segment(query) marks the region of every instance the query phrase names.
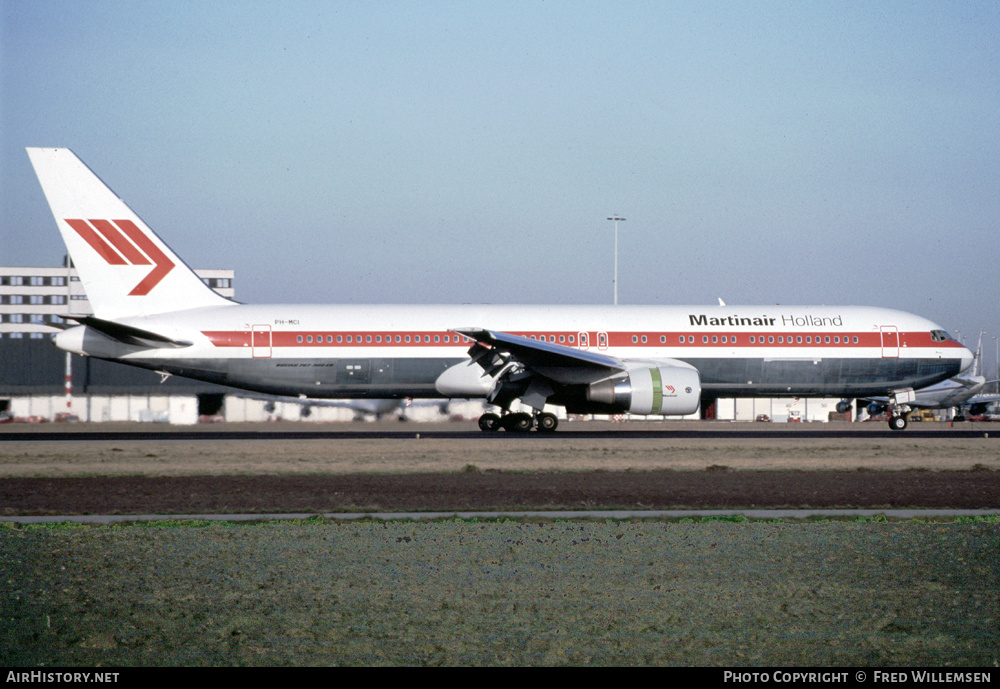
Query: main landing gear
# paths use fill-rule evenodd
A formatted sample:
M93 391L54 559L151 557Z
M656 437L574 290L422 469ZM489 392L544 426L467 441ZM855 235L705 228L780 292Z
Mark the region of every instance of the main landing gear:
M489 412L482 415L478 421L480 429L485 432L495 432L501 429L513 432L528 432L534 428L539 432L554 432L558 425L558 418L553 414L546 412L531 414L523 412L507 413L500 415Z

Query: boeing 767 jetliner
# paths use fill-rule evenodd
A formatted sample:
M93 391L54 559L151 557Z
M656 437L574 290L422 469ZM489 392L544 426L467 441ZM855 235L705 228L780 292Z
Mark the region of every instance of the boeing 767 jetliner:
M94 310L94 315L69 317L80 324L56 334L55 344L66 351L267 394L327 398L484 398L501 410L479 418L482 430L554 431L558 417L544 410L546 405L562 406L570 413L629 413L641 415L684 415L696 412L701 402L724 396L888 397L891 429L905 429L914 391L957 375L972 364L972 353L933 322L902 311L865 307L763 306L616 306L244 305L222 298L203 283L138 216L67 148L28 148L28 154ZM510 412L515 401L535 412Z

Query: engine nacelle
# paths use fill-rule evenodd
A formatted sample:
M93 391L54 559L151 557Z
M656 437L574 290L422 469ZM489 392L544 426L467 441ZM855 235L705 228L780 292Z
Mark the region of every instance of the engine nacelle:
M874 416L883 412L886 411L887 405L876 402L871 402L866 406L866 410L870 416Z
M588 401L608 406L610 412L625 412L641 415L683 415L695 413L700 405L701 389L699 372L692 367L666 366L634 368L622 374L590 384L587 388L586 397Z

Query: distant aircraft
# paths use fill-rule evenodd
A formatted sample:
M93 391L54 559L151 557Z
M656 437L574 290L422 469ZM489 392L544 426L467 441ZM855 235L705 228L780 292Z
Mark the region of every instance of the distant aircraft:
M448 415L449 400L426 402L415 402L410 399L401 398L391 399L357 399L337 400L240 393L236 397L264 401L266 412L273 413L276 409L276 403L299 404L301 417L309 417L313 407L327 407L344 408L354 411L356 420L362 420L371 416L377 420L399 411L399 421L407 421L406 409L416 406L436 406L442 415Z
M1000 394L994 394L992 395L979 395L971 398L964 402L959 408L956 416L956 420L961 420L970 416L981 416L990 414L990 406L999 401L1000 401ZM993 415L996 415L997 409L994 407Z
M960 375L924 388L915 391L915 399L908 404L913 408L926 409L948 409L961 406L980 391L988 381L982 375ZM889 397L868 397L863 400L869 402L865 407L870 416L874 416L886 410L889 404Z
M883 395L890 399L890 428L905 429L915 391L960 374L972 361L972 353L930 320L899 311L869 307L769 306L620 306L242 305L222 297L205 285L158 236L67 148L28 148L28 154L94 310L94 316L69 316L80 324L55 335L55 344L66 351L272 395L329 399L478 398L500 407L501 413L483 413L478 422L483 431L554 431L558 419L545 405L563 406L568 413L686 415L716 398L782 396L852 398ZM669 269L669 257L650 257ZM511 411L515 402L533 412Z

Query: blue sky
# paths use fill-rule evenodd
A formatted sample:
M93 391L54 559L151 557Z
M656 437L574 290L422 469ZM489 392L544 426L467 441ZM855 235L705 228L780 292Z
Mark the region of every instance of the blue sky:
M0 265L55 265L65 253L23 147L65 146L73 149L192 266L236 268L238 298L250 302L610 303L612 296L612 213L621 213L619 301L646 304L780 303L873 304L917 312L967 336L1000 334L997 224L1000 217L1000 4L993 2L278 2L90 1L0 0Z

